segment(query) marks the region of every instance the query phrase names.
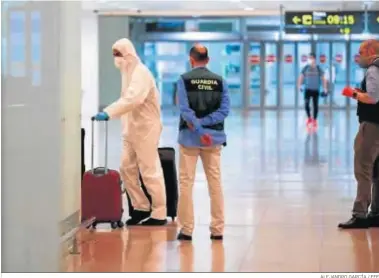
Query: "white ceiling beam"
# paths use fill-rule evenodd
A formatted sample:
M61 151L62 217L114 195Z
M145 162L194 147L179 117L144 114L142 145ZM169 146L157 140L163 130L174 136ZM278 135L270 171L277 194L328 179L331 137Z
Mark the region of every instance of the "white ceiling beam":
M221 10L213 11L205 10L201 11L197 10L146 10L136 11L118 10L108 11L104 10L100 10L99 13L100 15L119 16L123 15L126 16L158 16L179 17L184 16L182 17L195 16L193 17L202 16L226 17L235 16L248 16L279 15L280 11L278 10L262 10L254 11L256 10L251 11L239 10L225 10L227 11Z

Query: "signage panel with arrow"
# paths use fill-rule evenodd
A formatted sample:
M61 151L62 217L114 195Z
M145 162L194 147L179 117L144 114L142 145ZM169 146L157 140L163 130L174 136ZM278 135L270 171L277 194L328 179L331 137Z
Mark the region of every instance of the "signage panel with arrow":
M369 11L368 14L368 31L371 33L379 34L379 11Z
M295 34L361 34L364 30L364 12L353 12L349 11L343 12L327 12L307 11L305 12L285 12L285 32Z

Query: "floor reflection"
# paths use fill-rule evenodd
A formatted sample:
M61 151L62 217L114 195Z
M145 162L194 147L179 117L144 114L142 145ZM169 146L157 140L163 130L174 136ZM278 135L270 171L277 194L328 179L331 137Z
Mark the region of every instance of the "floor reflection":
M225 202L226 227L223 243L212 243L209 238L209 200L205 176L199 162L194 190L195 218L196 225L192 243L180 243L175 240L177 231L175 222L164 228L135 228L112 232L107 225L101 225L96 233L82 232L81 237L81 255L69 257L67 271L104 272L228 272L244 271L297 272L309 271L342 272L356 271L361 272L379 272L379 229L364 231L340 231L336 229L337 222L349 218L356 189L352 171L353 142L358 126L354 111L336 110L320 110L318 130L306 130L304 111L285 110L280 112L274 111L251 111L247 113L233 112L227 122L228 146L223 150L222 167ZM163 113L164 125L161 146L176 146L178 116L174 111ZM121 147L120 126L118 122L110 122L109 161L111 168L118 168ZM99 146L102 146L103 128L99 127ZM101 166L103 153L100 147L97 155Z

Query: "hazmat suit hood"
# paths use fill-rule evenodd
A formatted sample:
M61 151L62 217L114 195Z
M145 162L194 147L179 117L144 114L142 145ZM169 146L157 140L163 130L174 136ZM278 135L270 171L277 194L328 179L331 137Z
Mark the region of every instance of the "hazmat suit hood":
M136 63L140 63L140 59L138 56L134 46L130 40L125 38L123 38L117 41L116 41L112 47L112 50L115 57L114 58L115 66L120 69L121 72L124 72L130 70ZM119 56L114 54L117 53L122 55Z
M114 61L115 67L119 69L121 74L121 85L122 91L126 91L128 86L129 86L129 82L134 71L137 65L142 63L141 61L137 54L137 53L133 44L128 38L123 38L118 40L113 44L112 49L114 57Z

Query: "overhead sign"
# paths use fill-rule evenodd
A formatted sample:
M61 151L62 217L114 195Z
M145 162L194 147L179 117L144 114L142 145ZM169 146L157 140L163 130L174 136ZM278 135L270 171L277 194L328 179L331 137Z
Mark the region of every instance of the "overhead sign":
M176 21L168 22L170 21L166 21L164 22L150 22L146 23L145 27L145 31L148 32L184 32L185 30L185 22L183 21Z
M233 22L216 22L213 21L209 22L199 22L198 25L198 30L201 32L233 32Z
M306 12L285 12L285 32L295 34L361 34L364 30L364 12L321 12L310 11Z
M379 33L379 11L372 11L368 12L368 28L370 33Z

